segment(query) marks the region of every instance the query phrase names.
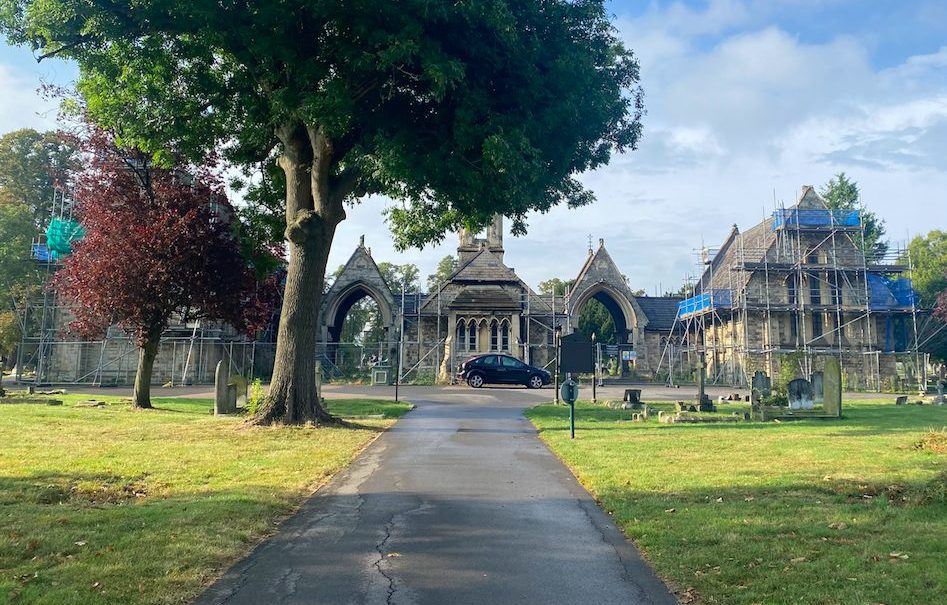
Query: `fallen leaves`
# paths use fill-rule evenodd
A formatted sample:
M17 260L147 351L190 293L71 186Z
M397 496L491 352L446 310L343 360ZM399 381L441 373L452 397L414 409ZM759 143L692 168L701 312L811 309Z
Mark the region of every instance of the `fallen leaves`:
M834 522L829 525L829 528L836 530L843 530L847 528L848 527L846 523L842 522Z

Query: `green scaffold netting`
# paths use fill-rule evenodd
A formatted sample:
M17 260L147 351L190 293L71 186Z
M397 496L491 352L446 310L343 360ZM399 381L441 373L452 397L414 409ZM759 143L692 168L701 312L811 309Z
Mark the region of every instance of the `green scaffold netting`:
M85 231L78 221L67 219L53 218L50 223L46 231L47 246L53 259L58 259L66 256L72 252L72 243L84 237Z

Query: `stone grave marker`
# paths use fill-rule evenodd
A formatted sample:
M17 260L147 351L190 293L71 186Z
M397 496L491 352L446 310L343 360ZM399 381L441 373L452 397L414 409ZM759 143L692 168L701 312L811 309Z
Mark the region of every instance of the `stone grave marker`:
M771 380L766 373L760 371L756 371L752 379L751 386L751 404L758 404L762 398L771 396Z
M237 412L236 403L236 387L230 381L229 370L228 365L223 361L219 361L216 367L215 376L215 398L214 411L215 415L233 414Z
M789 382L788 387L788 399L790 409L801 410L812 409L814 406L812 387L811 383L807 379L798 378Z
M838 359L831 357L826 359L824 370L821 376L822 380L823 394L822 406L826 414L841 418L842 392L841 369Z

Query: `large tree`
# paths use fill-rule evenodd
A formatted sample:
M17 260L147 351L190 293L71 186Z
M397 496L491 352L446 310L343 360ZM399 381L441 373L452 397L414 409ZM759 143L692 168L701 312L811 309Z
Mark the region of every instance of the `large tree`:
M29 207L22 203L6 201L0 198L0 309L10 309L12 297L19 291L37 281L38 277L35 265L30 259L30 246L37 234Z
M34 229L38 231L45 228L52 208L54 193L68 191L72 174L78 167L77 148L71 137L55 132L40 132L30 129L19 129L0 136L0 202L13 202L25 205L33 217Z
M140 350L133 397L135 407L151 408L150 385L161 336L175 316L186 322L200 319L225 321L249 334L266 324L270 316L268 289L257 285L254 272L243 257L231 224L232 210L210 173L199 170L164 169L152 167L146 154L122 152L102 133L93 134L88 152L89 165L76 180L77 213L87 233L51 281L55 290L70 302L74 320L69 327L81 335L98 336L115 323L133 336Z
M919 296L920 306L931 309L937 302L939 297L947 291L947 232L938 230L930 231L926 236L917 236L910 241L903 262L911 265L912 286Z
M0 0L0 25L13 43L30 44L39 55L75 58L81 68L78 86L94 119L121 132L121 139L165 158L170 154L199 155L226 144L231 160L247 164L275 159L285 175L285 216L289 261L271 389L258 421L296 423L326 418L318 396L314 367L318 310L330 246L347 202L376 192L399 201L386 214L401 248L436 241L461 224L477 231L499 213L513 219L513 233L525 233L527 212L562 204L581 207L594 199L575 174L606 164L613 152L634 148L640 136L642 105L637 61L616 37L602 0L481 0L474 2L403 0L399 2L295 0L268 3L209 0Z
M428 276L426 281L427 291L434 294L450 277L456 269L457 259L452 255L445 255L438 263L433 273Z
M860 218L863 230L863 241L859 243L862 247L869 262L879 260L888 251L889 245L886 239L885 223L873 212L865 209L860 199L860 192L856 182L848 178L844 172L840 172L828 181L819 192L830 209L848 212L856 210L860 210Z

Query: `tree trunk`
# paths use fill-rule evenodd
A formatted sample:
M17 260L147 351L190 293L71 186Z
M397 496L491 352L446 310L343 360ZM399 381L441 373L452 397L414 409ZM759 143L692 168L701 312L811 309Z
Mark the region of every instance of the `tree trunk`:
M287 238L289 254L288 270L278 331L274 370L266 403L254 419L256 424L282 423L286 424L325 423L335 421L321 405L315 371L319 313L328 256L337 225L344 219L341 195L330 188L331 144L318 130L295 125L277 130L285 148L279 162L286 175Z
M139 350L139 356L137 370L135 379L133 399L133 407L141 409L150 409L153 407L150 400L150 390L153 373L154 362L157 355L160 341L160 335L157 337L149 337L144 344Z

